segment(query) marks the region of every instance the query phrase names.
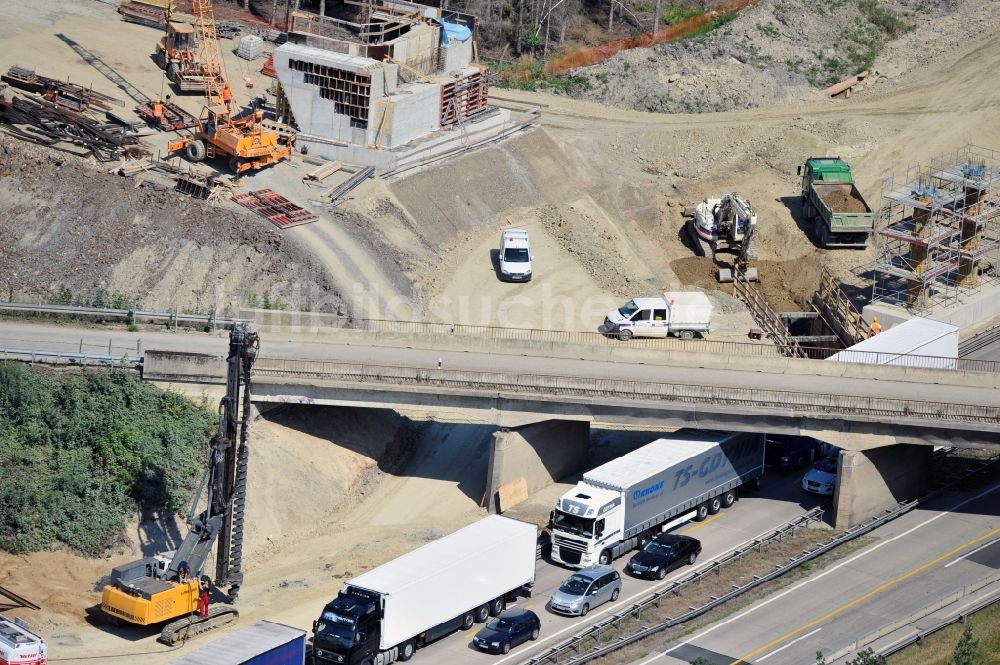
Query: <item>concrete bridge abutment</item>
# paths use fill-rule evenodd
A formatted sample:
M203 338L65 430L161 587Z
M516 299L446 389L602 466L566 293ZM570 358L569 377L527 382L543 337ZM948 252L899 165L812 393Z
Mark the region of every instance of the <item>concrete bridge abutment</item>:
M587 463L590 439L590 422L574 420L547 420L542 422L496 431L492 437L487 478L487 505L490 513L499 513L526 499L532 494L567 476L584 470Z
M917 497L925 490L929 481L933 456L933 447L925 445L899 444L861 450L845 450L840 453L838 464L838 478L834 496L834 528L841 529L850 527L893 507L903 500Z

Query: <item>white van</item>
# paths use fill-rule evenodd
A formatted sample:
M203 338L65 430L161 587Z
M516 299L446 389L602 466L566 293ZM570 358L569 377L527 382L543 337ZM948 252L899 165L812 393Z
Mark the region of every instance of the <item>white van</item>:
M501 235L499 259L500 277L502 281L530 281L532 277L532 259L527 231L520 229L503 230Z

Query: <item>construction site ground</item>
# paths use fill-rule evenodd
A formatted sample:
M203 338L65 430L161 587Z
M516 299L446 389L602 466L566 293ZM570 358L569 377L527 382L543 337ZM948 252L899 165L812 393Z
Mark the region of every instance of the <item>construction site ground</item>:
M851 162L864 197L877 205L881 176L970 142L1000 148L1000 95L993 76L1000 63L999 10L970 26L962 39L941 43L928 30L906 36L905 49L891 45L882 58L932 47L937 55L907 69L890 60L875 65L893 71L892 85L872 87L850 98L700 115L661 115L622 110L558 96L503 90L496 96L542 106L540 126L532 132L387 181L368 180L335 210L309 203L316 192L300 182L310 168L301 158L244 180L243 189L271 188L322 216L318 222L280 231L228 201L203 203L168 192L152 194L97 166L0 135L0 232L3 291L25 298L49 297L61 284L79 293L99 285L124 291L148 309L226 308L264 292L293 306L374 316L594 330L608 308L631 296L651 294L664 287L716 290L719 338L743 338L754 324L743 307L715 283L710 259L694 257L682 233L684 207L729 190L750 198L759 214L760 285L776 310L804 309L824 266L861 292L874 251L822 251L802 224L796 166L809 156L835 154ZM353 412L313 407L274 414L255 426L249 497L247 582L240 599L241 626L262 617L306 628L346 578L480 517L489 429L436 424L413 425L388 412ZM48 637L52 659L142 655L146 663L165 663L176 654L154 642L156 631L90 624L84 611L98 602L101 578L117 563L174 544L184 528L168 520L136 527L102 560L88 560L66 550L0 557L0 584L42 605L42 611L15 610ZM55 36L60 31L103 57L136 85L155 95L163 77L150 58L158 31L119 22L111 6L92 0L40 0L30 3L0 2L0 70L16 64L126 98ZM535 248L535 279L527 285L498 282L493 254L503 224L527 227ZM165 146L165 136L148 138L150 146ZM118 229L112 239L102 233L110 222ZM182 102L197 112L197 96Z

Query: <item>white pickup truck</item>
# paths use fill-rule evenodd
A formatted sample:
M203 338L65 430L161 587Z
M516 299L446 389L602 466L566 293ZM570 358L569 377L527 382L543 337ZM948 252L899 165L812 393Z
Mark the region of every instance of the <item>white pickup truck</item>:
M616 336L621 340L625 341L635 337L665 337L673 333L683 339L692 339L696 332L703 335L710 332L710 320L713 307L706 295L701 292L664 292L660 296L644 298L633 298L619 308L609 312L600 330L603 334Z
M499 258L500 278L504 281L530 281L532 277L532 259L527 231L520 229L509 229L502 231L501 237Z

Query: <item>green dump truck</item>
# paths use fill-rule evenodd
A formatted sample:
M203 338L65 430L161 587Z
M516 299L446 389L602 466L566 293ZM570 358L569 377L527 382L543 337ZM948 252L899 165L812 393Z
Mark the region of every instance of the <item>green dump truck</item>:
M802 204L804 218L813 224L817 238L824 248L864 248L874 228L874 213L855 186L850 166L838 157L810 157L797 171L802 177Z

